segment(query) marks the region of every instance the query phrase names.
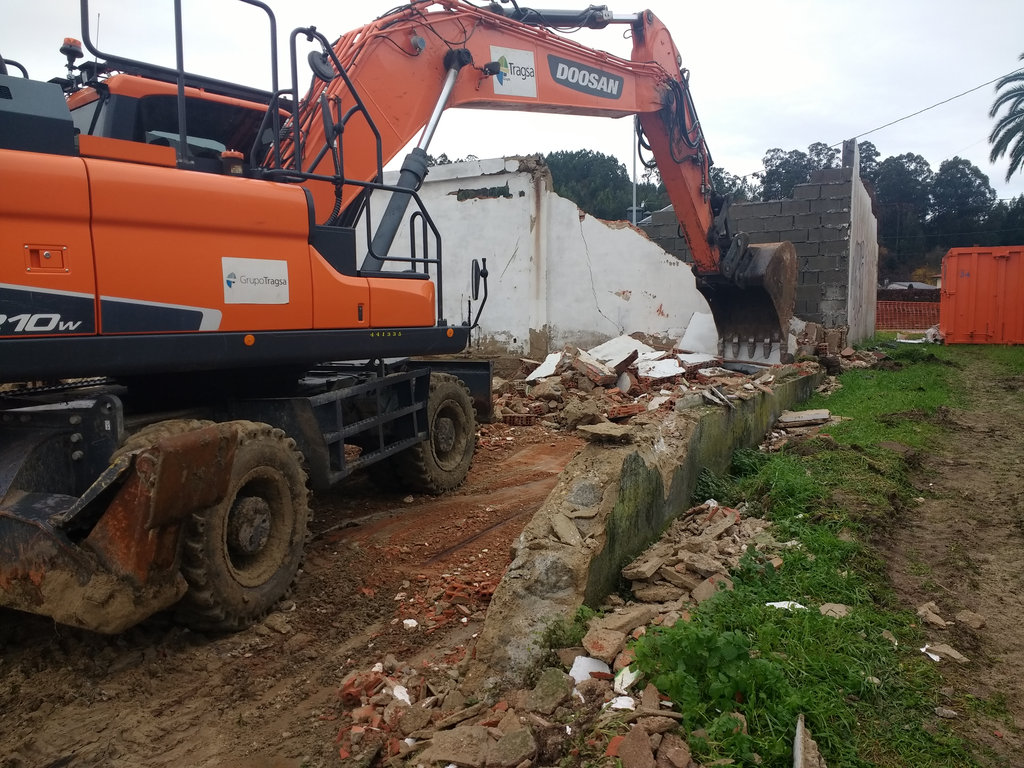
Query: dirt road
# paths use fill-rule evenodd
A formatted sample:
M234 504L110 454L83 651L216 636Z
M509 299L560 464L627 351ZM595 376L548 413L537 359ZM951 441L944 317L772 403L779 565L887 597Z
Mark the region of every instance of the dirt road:
M335 713L338 685L347 672L390 655L424 665L426 675L446 675L445 662L458 661L482 617L487 600L507 564L510 544L552 488L559 473L581 444L577 439L539 427L513 428L498 424L483 427L477 458L466 484L455 494L437 498L382 492L365 478L357 478L314 500L314 523L305 566L292 599L255 629L222 638L190 633L159 616L115 639L74 630L34 617L0 610L0 767L103 766L107 768L158 766L286 768L337 764ZM416 621L416 628L406 629L404 619Z
M1010 376L994 367L978 350L964 350L970 362L956 371L967 399L966 408L940 412L939 417L951 433L934 452L921 456L922 466L915 479L923 494L919 505L905 514L902 525L892 532L891 546L886 547L890 577L903 602L912 608L933 600L944 618L951 621L958 612L967 610L983 616L986 624L978 630L958 621L946 630L930 630L935 642L947 642L969 659L969 664L942 666L944 706L958 713L957 725L964 735L980 744L987 754L980 756L987 765L1020 766L1024 760L1024 634L1024 568L1024 434L1019 425L1024 404L1024 376Z

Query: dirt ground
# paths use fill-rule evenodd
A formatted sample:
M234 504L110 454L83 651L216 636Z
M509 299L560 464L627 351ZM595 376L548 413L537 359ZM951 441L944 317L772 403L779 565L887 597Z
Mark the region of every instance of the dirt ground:
M384 493L360 477L314 500L313 538L293 599L255 628L232 636L215 637L189 632L159 616L119 637L105 637L62 627L40 618L0 610L0 768L94 766L154 768L158 766L286 768L337 766L338 686L347 673L393 656L422 668L427 678L451 676L480 625L488 598L508 562L509 546L554 484L558 474L581 444L576 438L540 427L514 428L499 424L484 426L476 461L466 484L458 493L438 498ZM934 642L948 642L971 660L963 667L943 663L944 706L958 712L957 727L986 747L985 765L1016 766L1024 752L1024 700L1020 697L1024 668L1024 578L1019 564L1024 546L1024 433L1016 427L1024 397L1021 380L993 380L993 372L980 366L962 370L978 409L942 413L955 438L922 456L917 480L923 501L903 515L888 540L890 573L899 596L909 608L934 600L947 620L964 608L985 616L986 626L974 632L960 624L930 631Z
M291 599L261 625L231 637L204 636L173 625L167 617L156 617L116 638L65 628L45 619L0 609L0 767L104 766L110 768L152 766L287 768L338 764L336 714L338 685L348 672L384 660L387 655L422 666L427 675L448 675L448 665L463 658L466 643L479 628L487 601L508 562L510 545L553 487L560 471L582 444L577 438L541 427L516 427L483 425L475 461L466 484L455 494L431 498L383 491L359 476L314 499L312 535L304 568ZM439 614L433 605L444 596L446 609ZM405 619L416 620L416 628L406 629Z
M942 662L941 671L945 683L942 706L959 714L953 724L966 736L980 744L985 753L977 756L985 765L1024 766L1024 592L1024 474L1024 433L1019 426L1024 399L1024 382L1021 377L1003 378L980 357L958 371L970 401L966 409L943 411L937 416L953 434L932 452L924 454L914 480L923 493L918 506L905 512L886 547L891 581L905 605L915 608L931 600L940 608L940 616L950 622L963 609L982 615L986 624L976 631L958 621L946 630L929 628L930 643L947 643L969 659L965 665Z

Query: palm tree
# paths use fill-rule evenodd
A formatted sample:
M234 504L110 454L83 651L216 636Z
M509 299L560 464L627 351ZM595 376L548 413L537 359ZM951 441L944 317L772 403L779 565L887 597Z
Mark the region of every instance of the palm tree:
M994 118L1004 105L1008 106L1007 112L998 119L989 137L992 148L989 159L993 162L1008 152L1009 165L1006 175L1007 182L1014 173L1020 170L1024 160L1024 67L1001 78L995 86L998 94L988 115ZM1019 60L1024 60L1024 54L1020 55Z

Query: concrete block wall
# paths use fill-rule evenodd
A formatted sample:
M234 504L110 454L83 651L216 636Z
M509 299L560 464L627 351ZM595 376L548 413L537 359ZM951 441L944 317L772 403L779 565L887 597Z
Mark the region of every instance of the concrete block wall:
M793 242L798 259L799 284L797 288L795 314L800 320L816 323L828 328L846 328L848 342L856 342L873 334L875 314L874 292L877 281L877 222L871 210L870 198L857 172L859 165L855 144L851 150L844 149L844 167L815 172L808 183L795 186L791 199L734 204L730 210L733 230L749 233L752 243ZM643 227L654 241L683 260L692 263L692 257L678 229L678 223L671 207L655 213Z

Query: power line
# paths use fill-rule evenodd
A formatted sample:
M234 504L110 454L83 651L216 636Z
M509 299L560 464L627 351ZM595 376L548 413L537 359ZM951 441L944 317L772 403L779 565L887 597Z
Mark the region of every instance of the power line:
M916 116L957 99L998 81L1008 76L1024 70L1024 68L1018 68L1003 75L998 76L988 81L929 106L880 126L859 134L855 134L854 138L859 140L862 137L881 130ZM837 147L842 145L843 140L829 146Z

